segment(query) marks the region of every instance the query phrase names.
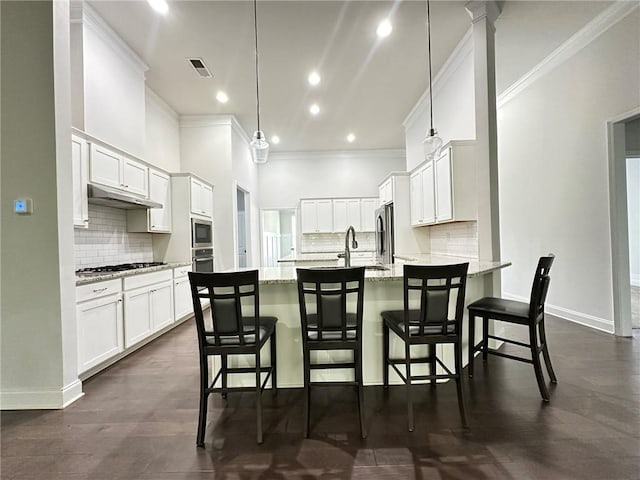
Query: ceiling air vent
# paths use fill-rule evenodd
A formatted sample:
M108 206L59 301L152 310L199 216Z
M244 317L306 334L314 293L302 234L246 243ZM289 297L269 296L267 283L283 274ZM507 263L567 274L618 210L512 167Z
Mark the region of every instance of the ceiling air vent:
M204 63L202 59L197 57L195 58L189 58L188 60L191 65L198 75L203 78L212 78L212 74Z

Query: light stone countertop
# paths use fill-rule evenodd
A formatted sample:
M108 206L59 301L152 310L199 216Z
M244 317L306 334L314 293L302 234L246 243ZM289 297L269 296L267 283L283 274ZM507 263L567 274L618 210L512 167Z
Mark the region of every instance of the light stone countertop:
M336 252L324 252L302 253L292 253L278 260L279 263L299 262L315 262L324 261L329 262L338 260L337 255L345 252L343 251ZM356 249L351 251L352 256L357 257L358 252L364 254L371 255L375 252L372 250L362 250Z
M98 282L148 273L165 270L191 265L191 262L173 262L165 265L129 270L118 272L108 272L92 275L76 275L76 286L90 284Z

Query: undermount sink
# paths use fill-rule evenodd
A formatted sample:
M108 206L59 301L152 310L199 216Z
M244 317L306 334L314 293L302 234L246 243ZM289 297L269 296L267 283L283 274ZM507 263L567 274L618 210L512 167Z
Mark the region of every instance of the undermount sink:
M383 271L389 270L389 268L384 266L385 265L366 265L365 268L366 270Z
M389 268L383 265L364 265L365 270L380 271L385 271L389 270ZM342 265L337 265L335 266L313 266L307 267L310 269L333 269L346 268ZM352 267L362 266L360 265L352 265Z

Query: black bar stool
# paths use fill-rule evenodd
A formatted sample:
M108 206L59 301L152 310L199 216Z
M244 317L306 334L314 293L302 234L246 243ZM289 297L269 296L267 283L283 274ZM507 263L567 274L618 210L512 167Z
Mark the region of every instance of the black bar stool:
M544 320L544 306L550 282L549 272L555 258L553 254L540 258L536 269L529 304L522 302L492 297L486 297L468 305L469 315L469 378L473 377L475 352L481 351L485 362L489 354L532 364L542 398L547 403L550 398L548 389L545 382L540 361L540 354L542 353L551 382L557 384L557 378L552 367L546 339ZM529 344L488 334L488 320L495 320L515 324L527 326L529 330ZM488 339L498 340L530 349L531 358L522 357L508 354L489 348ZM479 344L475 344L475 317L481 317L483 321L483 338Z
M257 443L263 442L262 418L262 393L270 377L272 389L277 393L276 367L276 326L277 318L260 316L259 307L258 270L249 271L226 273L189 273L190 282L198 337L200 364L200 396L199 419L197 434L197 446L204 447L208 399L209 393L220 392L225 399L228 391L256 391L257 427ZM227 375L235 373L255 373L255 387L227 388ZM243 355L250 354L255 356L255 367L228 367L228 355ZM221 367L215 375L213 381L209 384L208 358L219 354L221 358ZM260 361L261 349L270 338L270 366L262 367ZM212 325L206 325L201 304L201 298L210 300ZM220 378L222 387L213 387ZM266 373L265 379L261 381L261 373Z
M428 381L435 385L437 379L454 379L456 383L459 409L463 426L467 427L461 379L462 363L462 353L461 336L468 263L454 265L432 266L404 265L404 310L382 311L383 325L383 379L384 389L389 387L389 367L393 368L406 385L409 431L414 431L414 418L411 387L413 382ZM452 344L454 349L455 371L451 371L437 356L435 347L439 344ZM402 359L390 359L389 336L390 330L404 342L406 356ZM429 375L412 375L410 366L421 363L430 365ZM427 356L419 357L411 356L412 345L428 345ZM437 363L443 368L445 374L437 374L436 368ZM404 365L404 374L396 365ZM450 316L451 309L455 313Z
M334 385L349 385L357 387L358 407L361 437L365 439L364 421L362 363L362 327L363 311L364 267L320 269L297 269L297 276L303 346L305 406L305 423L304 432L305 438L309 438L310 412L310 397L311 387ZM341 382L311 382L311 370L327 370L330 369L354 369L354 380ZM321 362L311 363L311 351L326 351L328 350L350 350L353 354L353 360L339 363Z

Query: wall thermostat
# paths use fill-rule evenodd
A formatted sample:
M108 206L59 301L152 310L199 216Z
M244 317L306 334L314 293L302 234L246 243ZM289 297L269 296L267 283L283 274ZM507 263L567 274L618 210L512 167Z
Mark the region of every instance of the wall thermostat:
M32 199L15 199L14 202L14 213L19 214L31 214L33 211L33 204Z

